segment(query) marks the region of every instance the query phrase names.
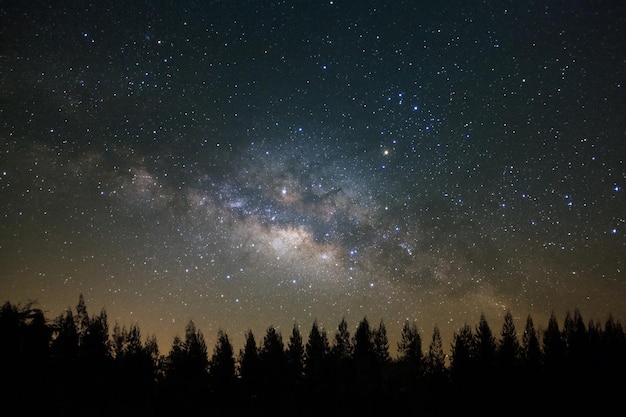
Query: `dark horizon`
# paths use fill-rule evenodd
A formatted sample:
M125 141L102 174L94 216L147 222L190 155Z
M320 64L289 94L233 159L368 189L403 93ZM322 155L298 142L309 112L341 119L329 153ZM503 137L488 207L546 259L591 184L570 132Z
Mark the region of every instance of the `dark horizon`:
M191 318L168 340L160 340L157 332L140 332L146 339L150 338L160 345L170 345L177 338L184 338L186 326L192 323L202 334L208 346L217 343L219 333L227 334L231 342L240 338L242 347L244 345L246 336L249 332L261 334L269 328L275 329L280 334L284 331L291 332L294 326L302 331L314 323L318 326L320 330L332 336L337 330L337 326L342 320L348 325L347 330L352 333L357 329L358 325L364 319L376 325L383 324L389 341L389 351L391 359L397 359L399 354L398 347L402 336L401 331L403 326L407 324L414 326L422 339L429 339L429 329L424 329L418 319L406 320L395 328L387 324L384 317L376 319L363 314L360 319L353 322L348 319L343 314L334 326L322 326L318 318L313 318L310 323L291 322L291 327L278 326L270 322L259 330L248 325L240 336L228 331L225 327L217 326L213 334L206 333L195 319ZM561 317L553 311L545 321L538 321L531 312L522 317L509 310L505 311L505 315L510 315L514 326L523 326L530 317L532 319L535 330L540 333L547 331L550 321L555 321L561 326L575 316L579 317L585 326L592 324L602 327L609 321L621 327L622 323L621 317L617 317L610 311L606 313L604 318L598 317L586 317L583 311L578 307L568 308ZM41 311L46 320L46 324L52 327L63 317L70 312L75 315L77 311L77 306L69 306L56 316L39 308L39 301L32 300L13 303L7 299L4 305L19 310L23 309L37 311ZM452 346L455 338L463 327L467 326L472 321L467 320L453 330L452 335L445 335L437 323L430 331L431 337L435 327L440 335L444 346ZM127 331L131 328L142 329L141 323L133 321L125 323L117 319L111 322L108 328L113 329L115 325L121 330ZM85 314L94 317L104 314L107 318L107 322L111 320L105 307L93 311L85 309ZM79 294L78 303L86 307L88 303L87 299L83 294ZM483 319L489 323L493 321L481 312L476 318L477 322ZM449 353L444 350L444 354L449 358ZM428 321L428 317L423 317L424 321ZM388 335L396 335L393 339Z
M570 308L565 308L560 314L553 310L545 318L541 315L535 316L531 311L524 314L506 309L501 315L489 316L482 312L472 315L456 325L441 326L435 322L433 326L428 328L422 324L430 322L429 317L423 316L405 320L399 323L388 323L384 317L371 317L366 314L342 314L340 320L344 320L348 325L348 330L353 333L361 320L365 318L377 325L381 320L385 325L390 344L389 349L392 358L396 358L399 354L397 346L401 338L401 329L406 322L416 326L421 336L431 336L435 327L439 332L444 346L452 346L454 338L460 329L467 324L482 318L489 322L502 323L505 314L511 314L515 326L523 326L529 316L533 319L536 330L541 333L546 331L550 320L555 319L561 324L570 318L575 312L583 316L586 325L592 322L603 326L609 318L621 325L623 319L609 310L602 316L587 316L580 307L574 306ZM207 330L203 325L206 320L200 320L190 317L171 332L165 334L169 337L163 337L164 333L149 326L144 326L141 322L134 320L125 321L120 318L111 318L105 305L99 308L91 307L89 298L82 294L78 294L85 304L90 305L88 315L106 313L111 329L116 325L127 329L133 327L140 329L143 336L154 338L158 345L169 346L175 338L184 338L184 327L191 322L202 332L207 345L211 346L217 342L219 331L228 334L233 345L244 345L247 332L262 335L270 326L280 332L291 332L293 325L304 331L312 324L316 322L320 329L330 334L336 332L339 321L326 323L314 317L307 324L299 321L283 321L278 325L272 321L260 326L244 326L234 331L218 324L211 325ZM18 309L26 307L42 311L50 325L71 310L75 311L76 306L71 303L65 308L56 313L40 308L46 303L41 300L23 300L16 303L6 299L5 303L11 304ZM74 303L77 297L73 297Z
M342 318L333 335L320 328L315 321L307 333L295 325L287 336L269 325L264 335L246 334L246 344L239 349L232 345L227 333L220 331L214 348L207 345L202 332L191 320L186 326L184 339L175 338L168 352L159 348L156 338L142 335L138 326L115 325L111 332L105 310L90 316L82 294L75 308L52 320L46 319L41 309L6 302L0 310L0 371L8 384L0 392L6 410L23 405L27 398L39 398L26 415L44 412L52 416L85 413L92 415L170 415L174 412L216 412L234 415L319 415L377 415L390 412L413 413L426 416L468 411L465 403L489 395L498 406L511 405L511 395L531 395L538 389L551 394L540 401L544 413L567 412L570 416L614 410L625 387L623 376L626 369L626 337L620 321L609 315L604 323L585 322L578 308L561 324L552 316L545 332L538 332L530 315L522 331L517 331L511 314L507 312L500 331L493 330L483 315L475 326L466 324L455 333L448 362L437 327L431 338L421 335L414 323L406 322L403 327L398 357L391 357L385 323L374 324L364 316L353 333ZM72 399L63 399L63 394L71 385ZM575 396L578 392L585 393L585 399Z

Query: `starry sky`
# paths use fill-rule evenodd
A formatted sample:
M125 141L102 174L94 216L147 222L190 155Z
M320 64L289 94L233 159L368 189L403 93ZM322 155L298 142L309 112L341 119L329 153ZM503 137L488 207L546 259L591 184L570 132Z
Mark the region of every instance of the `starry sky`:
M0 1L0 296L14 303L35 300L51 319L76 304L81 292L92 315L105 308L111 324L138 324L144 336L154 333L164 354L191 318L211 345L219 328L226 330L238 350L248 328L260 339L271 324L287 337L295 321L307 335L314 318L332 335L343 316L353 331L361 318L385 322L392 347L406 318L419 325L426 348L437 324L447 347L453 332L484 315L497 335L505 312L510 309L521 332L528 314L544 329L551 311L561 318L578 307L585 320L626 319L626 3L617 1L447 1L144 1L50 2Z

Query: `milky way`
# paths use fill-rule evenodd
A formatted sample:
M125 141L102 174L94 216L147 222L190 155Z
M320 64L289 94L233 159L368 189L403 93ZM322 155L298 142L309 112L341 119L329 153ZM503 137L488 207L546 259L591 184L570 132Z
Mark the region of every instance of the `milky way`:
M316 318L331 334L343 316L355 327L359 319L384 320L393 340L405 319L414 320L428 341L436 324L447 338L466 322L475 323L483 312L497 332L504 312L510 309L521 327L529 313L541 327L553 310L560 316L578 307L586 319L625 318L626 142L626 49L623 43L626 11L622 5L580 2L563 5L540 3L473 5L469 3L430 6L401 2L385 6L372 2L157 2L85 5L5 4L1 7L0 97L0 295L13 303L35 300L53 317L74 305L82 292L93 314L105 307L112 322L139 324L144 334L156 334L163 351L191 318L210 341L220 327L240 344L248 327L260 335L271 324L286 333L295 321L306 331Z

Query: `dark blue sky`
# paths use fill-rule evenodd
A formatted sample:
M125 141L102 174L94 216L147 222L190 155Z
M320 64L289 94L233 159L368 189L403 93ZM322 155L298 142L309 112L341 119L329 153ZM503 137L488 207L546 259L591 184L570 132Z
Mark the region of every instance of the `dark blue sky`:
M522 328L528 313L541 325L553 310L560 316L579 307L586 320L625 316L626 146L626 7L619 2L382 2L314 1L147 2L131 1L49 5L44 2L2 2L0 15L0 294L12 302L35 300L54 317L75 304L81 292L94 313L105 307L112 322L137 323L145 333L156 334L164 349L191 318L209 339L222 327L239 343L248 327L260 333L270 324L289 330L294 320L307 330L316 317L331 333L343 316L355 327L360 318L384 319L393 339L406 319L415 320L428 340L436 324L446 336L484 313L497 329L506 310L512 311Z

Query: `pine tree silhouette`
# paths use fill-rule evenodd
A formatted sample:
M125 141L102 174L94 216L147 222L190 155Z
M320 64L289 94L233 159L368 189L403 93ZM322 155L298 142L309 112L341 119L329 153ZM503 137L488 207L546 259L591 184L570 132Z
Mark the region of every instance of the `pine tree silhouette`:
M191 320L186 326L184 340L176 335L166 358L160 355L155 335L143 340L137 323L127 328L116 323L109 336L106 310L90 317L83 297L79 297L76 315L70 308L49 322L43 312L29 304L22 306L5 303L0 309L0 370L7 384L0 392L0 398L5 406L19 405L37 398L40 402L30 405L31 410L54 417L82 413L92 415L165 415L194 412L199 399L206 403L207 413L223 415L275 414L313 416L332 409L335 414L356 415L392 414L447 415L466 411L466 405L488 391L491 405L501 409L509 406L511 396L529 397L539 392L550 393L542 408L542 413L605 414L613 410L626 386L622 377L626 369L626 338L621 323L609 315L604 324L594 319L585 324L579 310L566 314L562 332L553 312L540 341L531 316L527 316L523 333L518 337L512 315L508 310L503 317L502 328L497 339L492 335L484 314L474 328L466 324L454 333L448 367L439 329L435 325L427 353L421 353L421 339L415 323L405 322L401 330L397 359L389 358L386 330L383 320L372 330L366 316L360 321L352 339L345 318L340 322L330 348L326 332L314 320L305 346L298 327L294 322L286 348L278 328L269 326L259 348L251 331L246 332L246 340L237 362L228 335L220 329L210 362L202 333ZM583 395L572 398L572 381ZM69 386L73 392L70 402L65 395Z
M329 361L330 347L328 341L326 332L320 329L316 319L312 325L305 349L304 370L305 376L309 382L316 386L320 385L327 377L329 370Z

